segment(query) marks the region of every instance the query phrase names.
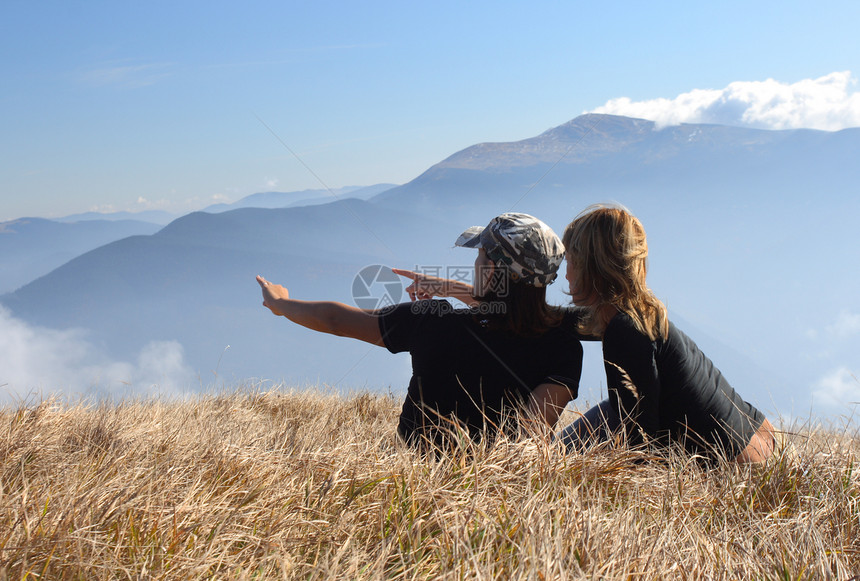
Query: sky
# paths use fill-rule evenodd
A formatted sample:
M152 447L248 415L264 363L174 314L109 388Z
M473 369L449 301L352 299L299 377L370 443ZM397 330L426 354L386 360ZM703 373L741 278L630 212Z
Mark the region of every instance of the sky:
M163 210L179 214L260 192L407 182L451 154L477 143L528 139L588 111L654 119L660 127L685 122L722 123L772 129L811 128L831 131L860 126L860 1L840 1L606 2L596 3L549 1L397 2L221 2L2 0L0 12L0 222L27 216L58 217L84 212ZM182 345L169 341L148 344L134 361L113 361L81 330L34 329L0 309L0 366L17 386L95 385L93 377L115 377L110 392L158 390L176 395L200 380L184 361ZM860 387L854 369L840 365L811 386L819 398L860 402ZM828 340L860 334L860 315L848 309L837 319L809 331L809 340L829 349Z
M256 192L407 182L448 156L475 143L527 139L588 111L645 117L664 125L688 121L739 124L778 129L804 127L831 130L860 125L860 34L860 4L854 0L814 2L558 2L330 2L152 2L4 0L0 6L0 221L27 216L56 217L87 211L137 211L159 209L181 214L217 202L230 202Z

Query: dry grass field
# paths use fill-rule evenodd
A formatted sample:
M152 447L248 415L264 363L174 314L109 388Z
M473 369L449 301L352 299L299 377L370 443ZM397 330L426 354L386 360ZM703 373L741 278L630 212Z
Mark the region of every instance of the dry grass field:
M583 455L565 455L547 440L507 441L451 459L429 460L399 446L393 434L400 402L391 397L364 393L346 397L318 392L274 391L199 397L188 401L155 401L85 406L50 401L0 410L0 579L626 579L850 579L860 575L860 480L856 464L860 438L852 425L798 430L792 437L796 451L758 469L726 463L710 470L682 454L662 460L633 450L596 450Z

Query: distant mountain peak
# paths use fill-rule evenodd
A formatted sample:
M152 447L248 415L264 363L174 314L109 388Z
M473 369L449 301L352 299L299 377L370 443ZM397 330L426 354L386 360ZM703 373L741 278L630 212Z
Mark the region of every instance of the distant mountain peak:
M582 151L591 155L615 151L633 142L642 140L655 130L655 122L611 115L589 113L582 115L542 133L538 136L514 142L496 143L480 143L458 152L439 163L436 167L461 169L484 170L500 167L508 168L529 166L544 163L557 163L563 156L574 162L577 157L576 148L582 143Z
M558 126L545 131L534 139L542 139L553 138L562 141L576 141L590 134L609 135L646 134L654 131L657 125L652 121L642 119L603 114L586 113Z
M33 222L37 222L44 219L34 218L26 218L20 218L4 222L0 222L0 234L15 234L18 227L27 225Z
M712 147L717 150L745 146L760 146L788 139L793 135L808 130L770 130L712 124L684 124L662 127L649 120L613 115L586 113L558 126L549 129L534 137L514 142L498 143L480 143L455 153L426 172L449 169L508 172L513 168L522 168L562 162L566 164L582 164L641 145L665 155L681 152L692 147Z

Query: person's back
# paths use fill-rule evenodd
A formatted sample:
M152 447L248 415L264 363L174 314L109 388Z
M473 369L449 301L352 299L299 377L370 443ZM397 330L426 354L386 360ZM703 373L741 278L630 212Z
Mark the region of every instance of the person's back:
M447 301L425 300L393 307L380 315L380 328L387 347L393 352L409 351L412 355L412 374L397 430L405 441L412 443L426 437L440 445L444 433L463 427L474 441L487 434L492 438L498 429L503 428L512 436L518 431L518 418L527 411L530 395L536 386L549 381L565 386L572 398L576 398L583 349L569 325L556 324L540 334L524 336L493 328L473 309L452 309Z
M606 363L607 383L621 388L614 390L621 401L620 409L628 410L638 406L637 427L654 442L665 445L674 442L681 443L689 452L707 456L722 455L734 457L741 453L764 420L763 413L740 397L720 371L698 347L694 341L669 321L666 338L659 337L652 341L638 330L630 317L620 312L608 324L603 337L603 352ZM631 390L623 388L624 380L623 373L642 397L657 397L656 406L637 399ZM634 444L642 443L642 434L637 431L628 431L628 440Z

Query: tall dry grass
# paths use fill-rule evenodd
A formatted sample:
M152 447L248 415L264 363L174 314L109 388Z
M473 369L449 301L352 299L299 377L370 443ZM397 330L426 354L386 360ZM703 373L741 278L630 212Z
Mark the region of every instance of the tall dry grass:
M451 460L428 460L396 444L393 432L400 401L366 393L348 397L309 392L272 392L202 397L193 401L124 403L91 407L50 402L0 411L0 579L848 579L860 573L860 483L855 463L860 439L851 426L809 430L795 436L796 458L783 457L761 469L724 463L711 470L682 454L660 461L636 451L599 450L582 455L564 455L548 441L508 442Z

